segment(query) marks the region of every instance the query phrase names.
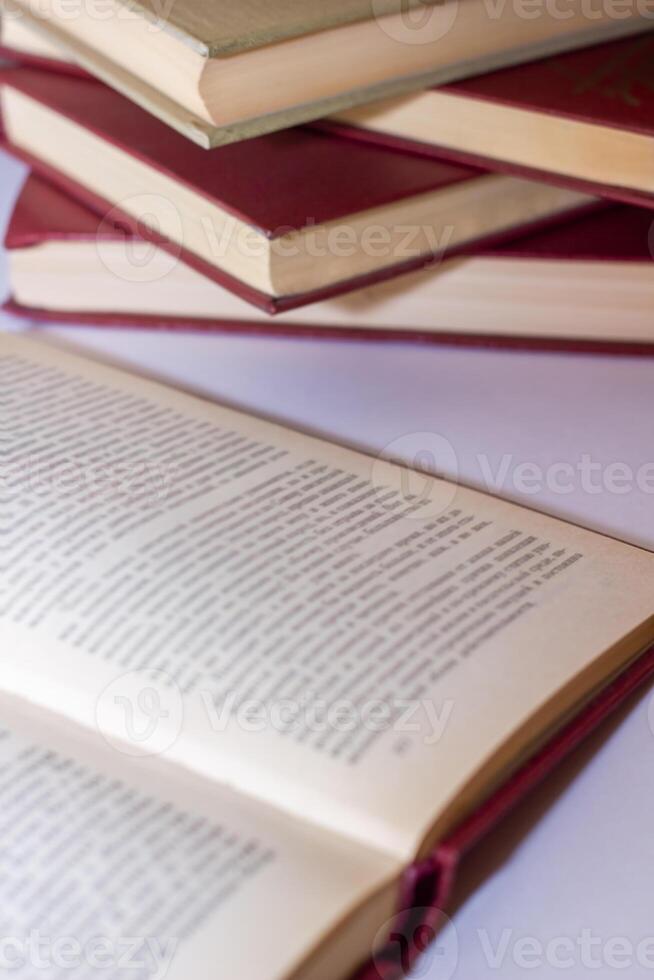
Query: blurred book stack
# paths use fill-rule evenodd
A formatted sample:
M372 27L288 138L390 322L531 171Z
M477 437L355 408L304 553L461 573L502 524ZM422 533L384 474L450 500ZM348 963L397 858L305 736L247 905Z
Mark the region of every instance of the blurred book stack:
M496 5L487 0L347 0L341 3L180 0L164 10L163 1L139 5L83 0L65 15L58 3L20 1L3 14L1 74L3 146L32 167L7 232L12 290L9 310L38 320L113 325L640 352L654 352L654 3L620 4L620 16L608 0L570 0L564 13L547 1Z

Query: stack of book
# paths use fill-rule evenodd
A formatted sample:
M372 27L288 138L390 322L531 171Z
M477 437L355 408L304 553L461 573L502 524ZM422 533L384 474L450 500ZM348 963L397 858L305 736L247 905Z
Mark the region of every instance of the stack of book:
M410 971L440 929L460 860L607 715L654 673L654 555L489 495L207 402L26 337L0 334L0 644L0 763L4 812L0 900L20 976L128 976L175 980L395 980ZM3 22L2 145L32 167L7 231L14 313L40 321L348 337L394 338L654 353L654 33L648 0L542 0L339 0L53 0L14 0ZM440 947L436 978L455 976L446 936Z
M654 206L654 4L640 3L616 16L610 4L571 3L561 18L546 3L526 17L517 5L493 11L484 0L445 3L348 0L336 6L312 3L179 0L168 10L116 1L98 11L86 0L64 17L55 4L19 1L3 22L3 53L12 63L0 75L4 145L33 168L7 231L14 312L43 320L169 327L649 352L654 344L653 210Z

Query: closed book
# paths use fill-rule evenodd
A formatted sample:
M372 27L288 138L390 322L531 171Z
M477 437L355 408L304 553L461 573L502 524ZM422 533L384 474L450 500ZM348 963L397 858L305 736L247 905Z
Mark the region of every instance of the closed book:
M299 128L204 152L101 83L65 75L20 68L0 71L3 120L10 148L94 210L132 228L249 301L271 312L300 306L423 266L446 252L452 254L474 241L495 240L514 233L516 227L554 219L592 202L588 196L539 183L357 143L342 137Z
M502 172L547 180L626 203L654 208L654 30L635 38L607 43L487 74L375 106L339 114L332 122L335 128L357 138L486 167Z
M654 354L654 268L650 247L651 213L628 206L606 206L495 246L480 246L402 278L271 318L164 251L104 220L36 175L31 175L22 189L6 233L12 298L6 307L13 313L34 320L167 329L386 340Z
M568 0L565 18L559 16L545 0L534 13L534 0L524 0L499 7L490 0L345 0L333 4L318 0L162 0L70 0L63 6L56 0L17 0L8 6L4 44L41 58L52 50L85 69L205 148L256 136L318 118L336 110L578 46L641 32L650 25L646 15L653 0L642 0L616 18L608 5L598 5L588 17L587 0ZM529 17L521 8L528 1Z

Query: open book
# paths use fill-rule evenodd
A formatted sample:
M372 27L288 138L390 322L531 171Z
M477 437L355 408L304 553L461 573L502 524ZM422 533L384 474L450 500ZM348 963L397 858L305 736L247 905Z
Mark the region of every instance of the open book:
M44 344L5 334L0 340L1 535L0 676L5 734L0 741L4 847L0 897L19 952L23 938L37 929L52 942L39 950L47 978L59 976L60 939L92 976L102 937L104 962L114 966L130 938L139 937L145 975L172 980L343 978L376 955L390 932L406 867L423 858L604 688L635 664L654 640L654 558L653 554L428 475L215 405Z

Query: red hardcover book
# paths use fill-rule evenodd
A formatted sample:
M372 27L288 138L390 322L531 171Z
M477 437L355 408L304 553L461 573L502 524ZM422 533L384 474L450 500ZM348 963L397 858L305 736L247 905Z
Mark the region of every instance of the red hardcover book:
M474 241L502 239L520 226L551 220L589 203L589 198L576 192L382 148L360 145L345 138L298 128L206 153L116 93L95 81L23 68L1 72L4 123L11 149L94 210L138 231L245 299L271 312L296 307L422 266L444 252L455 253Z
M48 183L31 174L17 202L6 234L13 297L7 308L15 314L34 320L167 329L185 329L383 340L399 340L534 348L573 349L614 353L654 353L654 268L650 251L651 212L615 204L494 247L480 247L430 268L356 292L345 298L322 301L308 309L286 312L272 319L173 257L108 223Z
M636 38L607 43L486 74L393 101L343 113L325 125L360 139L491 168L495 170L545 180L623 202L654 208L654 30Z

